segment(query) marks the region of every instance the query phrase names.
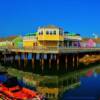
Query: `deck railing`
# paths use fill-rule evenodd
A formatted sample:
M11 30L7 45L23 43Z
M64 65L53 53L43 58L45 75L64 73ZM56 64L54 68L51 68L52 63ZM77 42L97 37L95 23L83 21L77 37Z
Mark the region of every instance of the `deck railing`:
M62 53L69 52L87 52L90 51L88 52L92 51L90 52L95 51L100 51L100 48L76 48L78 47L74 48L76 47L72 48L65 47L51 46L44 47L40 46L30 47L26 48L24 47L20 48L11 46L13 47L8 46L10 47L0 47L0 50L4 51L2 50L16 51L21 51L26 52L24 51L29 52L44 52L42 53L49 52L64 52Z

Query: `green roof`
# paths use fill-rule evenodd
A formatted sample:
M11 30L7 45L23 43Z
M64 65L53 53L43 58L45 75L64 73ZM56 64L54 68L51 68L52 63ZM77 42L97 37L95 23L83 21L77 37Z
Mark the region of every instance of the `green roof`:
M24 36L33 36L37 34L37 32L33 32L35 33L29 33Z
M78 36L80 35L76 33L66 32L65 33L66 35L71 36Z

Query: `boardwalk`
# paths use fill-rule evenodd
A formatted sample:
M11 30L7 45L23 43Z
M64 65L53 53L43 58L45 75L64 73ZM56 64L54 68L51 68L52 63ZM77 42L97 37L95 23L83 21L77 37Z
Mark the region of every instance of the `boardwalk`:
M47 53L45 54L54 53L56 54L61 53L79 53L92 52L100 52L100 48L72 48L58 47L52 47L42 48L38 47L34 48L13 48L9 47L3 48L5 47L0 47L0 51L5 51L6 50L10 52L22 52L35 53Z

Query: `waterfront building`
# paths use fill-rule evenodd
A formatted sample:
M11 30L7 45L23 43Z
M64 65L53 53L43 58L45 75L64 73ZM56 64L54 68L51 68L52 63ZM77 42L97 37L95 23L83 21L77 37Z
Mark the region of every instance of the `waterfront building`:
M12 41L14 41L12 40L16 38L16 36L12 36L10 37L4 38L0 40L0 46L5 47L9 47L13 45Z
M82 39L80 35L81 34L72 33L68 32L64 32L64 46L67 47L80 47L80 40Z
M52 25L47 26L39 27L37 33L38 31L37 37L39 44L39 46L46 47L52 47L63 46L64 42L64 33L63 29Z
M23 47L30 47L37 46L37 38L36 33L30 33L24 36L23 37Z
M22 48L23 46L23 37L21 36L19 36L14 39L12 41L13 46L18 48Z
M85 38L81 40L81 47L87 48L98 47L98 43L97 40L93 39Z
M5 47L8 45L12 45L12 42L8 41L1 41L0 44L0 46Z
M96 47L96 44L94 40L93 39L89 39L87 42L87 47L92 48L92 47Z

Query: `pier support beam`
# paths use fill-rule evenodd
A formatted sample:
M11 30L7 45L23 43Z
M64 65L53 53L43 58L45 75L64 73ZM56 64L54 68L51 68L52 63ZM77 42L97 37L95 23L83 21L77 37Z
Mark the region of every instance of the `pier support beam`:
M34 71L35 65L35 54L32 53L32 68Z
M51 54L48 55L49 63L49 68L50 70L52 66L51 65L52 60L51 55Z
M6 64L7 59L7 55L5 53L4 56L4 60L3 58L4 64Z
M76 60L77 58L77 69L79 66L79 56L77 54L76 58L77 56Z
M75 66L75 56L73 54L73 60L72 58L73 62L72 60L73 66L73 70Z
M67 54L65 57L65 68L67 72L67 68L68 64L66 63L68 63Z
M72 71L73 69L73 55L71 54L67 54L68 57L67 60L68 65L67 63L68 67L67 66L68 70L68 71Z
M24 53L24 67L28 66L27 65L28 59L28 53Z
M21 53L19 51L17 57L18 55L18 68L20 68L21 64Z
M41 64L42 66L41 67L43 73L44 67L44 55L42 53L41 58Z
M15 60L16 56L15 58L16 54L17 53L12 53L12 63L15 67Z
M57 71L59 71L59 67L60 61L59 54L56 55L57 67Z

